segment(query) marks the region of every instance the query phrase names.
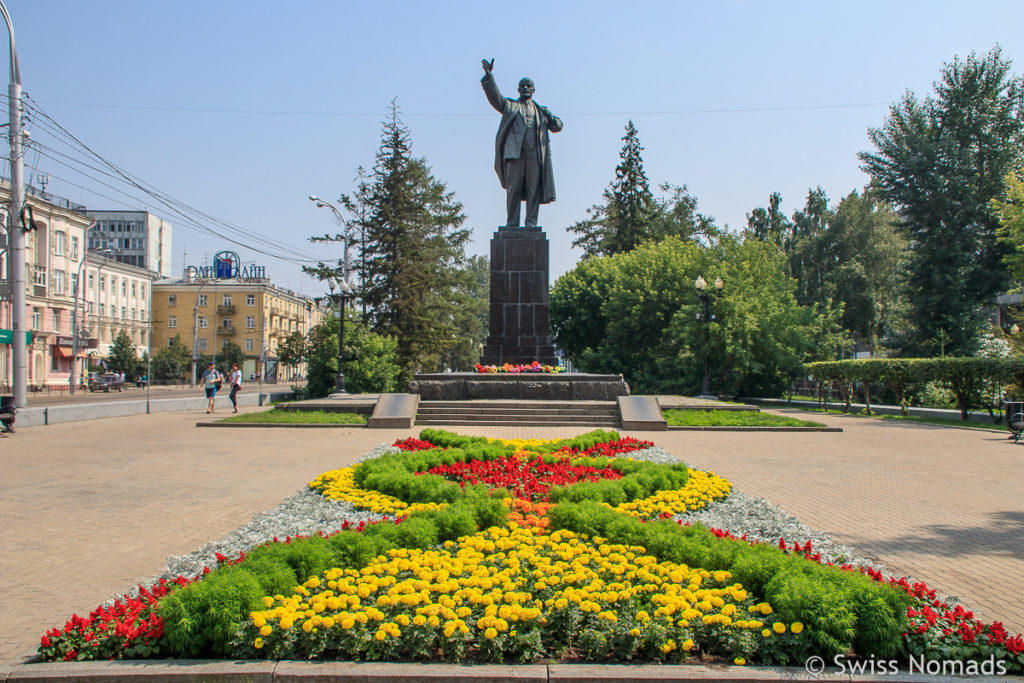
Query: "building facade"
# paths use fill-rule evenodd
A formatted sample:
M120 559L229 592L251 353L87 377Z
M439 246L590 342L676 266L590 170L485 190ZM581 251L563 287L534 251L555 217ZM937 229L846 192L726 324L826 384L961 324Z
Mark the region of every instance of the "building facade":
M193 361L203 355L214 356L228 341L237 344L244 354L243 377L248 380L259 377L268 382L289 381L306 375L305 363L294 366L279 367L278 350L282 341L295 331L305 336L321 320L323 313L314 300L273 285L267 277L252 278L240 277L216 278L196 277L194 270L187 270L182 278L159 280L153 284L153 350L169 346L176 336L192 351Z
M111 258L135 267L156 272L162 277L167 278L172 276L171 264L172 228L171 224L147 211L113 211L87 210L85 214L97 222L90 232L89 250L108 249L111 253Z
M95 363L109 355L112 344L122 330L128 334L135 348L136 357L142 358L149 349L150 339L149 329L150 323L152 283L159 276L155 272L125 264L112 257L91 253L86 256L82 301L80 312L82 322L80 326L89 342L88 357Z

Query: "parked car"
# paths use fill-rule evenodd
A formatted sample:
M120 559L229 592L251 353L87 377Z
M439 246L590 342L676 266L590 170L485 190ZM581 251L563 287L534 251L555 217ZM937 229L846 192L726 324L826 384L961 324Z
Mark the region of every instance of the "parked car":
M120 375L116 373L105 373L94 378L90 375L90 383L89 387L90 391L102 391L106 392L115 391L123 391L124 386L124 382L120 379Z

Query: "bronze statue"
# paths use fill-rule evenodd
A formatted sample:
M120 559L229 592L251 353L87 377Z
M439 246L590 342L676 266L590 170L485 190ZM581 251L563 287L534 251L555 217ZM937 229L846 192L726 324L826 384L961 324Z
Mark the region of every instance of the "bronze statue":
M533 100L534 84L531 78L522 78L518 85L519 99L515 100L502 96L492 74L494 60L481 60L485 73L481 82L488 101L503 116L496 136L495 153L495 169L501 184L507 193L507 228L519 228L521 201L527 203L525 228L537 228L539 204L547 204L556 200L548 132L562 131L562 121L543 106L537 105Z

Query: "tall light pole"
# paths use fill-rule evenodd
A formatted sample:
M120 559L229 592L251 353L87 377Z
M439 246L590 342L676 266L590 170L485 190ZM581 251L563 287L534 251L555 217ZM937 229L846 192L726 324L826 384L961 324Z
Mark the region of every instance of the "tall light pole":
M345 303L347 295L352 291L351 285L346 278L338 282L333 278L328 278L328 285L331 291L331 299L335 299L334 290L339 287L341 294L337 297L340 303L338 313L339 318L338 353L338 371L336 377L336 382L335 393L345 394L345 380L343 371L344 353L343 347L345 315Z
M352 236L351 233L351 227L344 215L337 206L314 195L310 195L309 200L315 203L318 208L327 208L332 212L342 225L343 249L342 280L348 281L350 272L349 249ZM365 288L365 261L360 271L360 286ZM366 311L365 300L363 302L363 313L365 318ZM361 241L361 250L363 245ZM365 233L363 237L365 240Z
M8 233L10 241L10 249L8 263L8 277L12 291L12 378L15 407L20 408L27 406L27 374L26 307L25 234L19 225L25 201L24 173L24 159L22 145L22 86L12 21L4 3L0 0L0 10L7 25L10 37L9 131L10 145L11 191Z
M711 299L713 295L719 295L725 284L720 276L714 282L715 292L708 291L708 284L700 274L695 282L695 287L704 307L703 318L698 313L697 318L703 320L705 328L704 360L704 371L700 398L718 398L710 393L709 355L710 347L710 324L714 317L711 312Z

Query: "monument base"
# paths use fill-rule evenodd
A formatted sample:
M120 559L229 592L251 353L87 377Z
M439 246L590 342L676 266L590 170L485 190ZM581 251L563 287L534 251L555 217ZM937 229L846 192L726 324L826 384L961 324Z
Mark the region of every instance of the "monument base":
M629 396L629 388L621 375L603 375L576 373L549 374L545 373L437 373L433 374L417 374L409 386L409 391L424 400L518 399L523 400L615 400L620 396Z

